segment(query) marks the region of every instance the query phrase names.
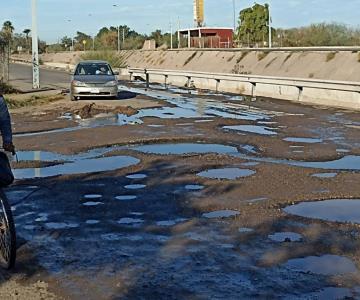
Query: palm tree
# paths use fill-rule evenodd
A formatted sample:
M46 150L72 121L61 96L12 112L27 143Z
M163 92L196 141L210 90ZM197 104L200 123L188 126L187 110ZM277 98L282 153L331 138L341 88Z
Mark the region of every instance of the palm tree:
M31 31L30 29L24 29L23 32L26 36L26 39L27 47L30 48L29 45L29 35Z
M2 29L3 37L9 42L11 41L14 29L13 25L12 25L11 21L4 21Z

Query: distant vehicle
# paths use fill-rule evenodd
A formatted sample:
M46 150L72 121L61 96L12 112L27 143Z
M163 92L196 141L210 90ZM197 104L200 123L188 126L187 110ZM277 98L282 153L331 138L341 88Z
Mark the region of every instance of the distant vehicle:
M73 75L71 83L70 96L72 101L78 100L82 97L109 97L116 98L118 94L118 82L117 78L118 72L113 72L113 71L109 63L105 61L82 61L76 66L75 71Z

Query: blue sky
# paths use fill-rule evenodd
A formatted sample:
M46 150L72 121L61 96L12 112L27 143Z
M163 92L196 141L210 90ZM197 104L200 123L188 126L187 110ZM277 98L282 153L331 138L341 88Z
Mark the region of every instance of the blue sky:
M192 26L192 16L193 0L66 0L38 0L38 6L39 32L40 38L49 42L54 42L64 35L73 36L77 30L91 34L95 34L101 27L119 24L126 24L139 32L148 33L158 28L168 32L172 21L176 29L179 19L182 28ZM306 25L317 22L338 22L357 27L359 26L359 20L360 0L259 0L258 3L267 3L271 5L274 27L292 27ZM31 28L31 0L13 0L7 1L1 0L0 15L1 24L6 20L12 20L17 32L21 32L25 28ZM207 26L218 26L233 27L233 0L205 0L205 17ZM242 9L253 4L255 0L235 0L237 13ZM112 7L116 3L119 7Z

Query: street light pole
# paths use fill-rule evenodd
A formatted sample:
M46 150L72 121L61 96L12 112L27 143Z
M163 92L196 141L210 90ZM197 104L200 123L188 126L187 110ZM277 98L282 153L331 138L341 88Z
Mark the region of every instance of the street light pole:
M268 22L269 26L269 48L272 48L272 26L271 24L272 22L270 8L270 4L268 7L269 18Z
M170 22L170 39L171 49L173 49L173 33L172 22Z
M233 20L234 32L235 34L236 28L236 5L235 0L233 0Z
M33 79L33 89L39 89L40 87L39 63L38 42L37 21L37 0L32 0L32 59Z

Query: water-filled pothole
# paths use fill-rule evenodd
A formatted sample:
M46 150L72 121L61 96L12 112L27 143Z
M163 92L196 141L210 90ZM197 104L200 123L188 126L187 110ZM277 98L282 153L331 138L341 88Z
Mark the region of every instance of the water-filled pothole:
M321 220L336 222L348 222L360 224L360 199L356 199L352 200L348 199L341 199L337 200L328 200L313 202L304 202L287 207L283 210L287 213L308 218L320 219Z
M337 176L339 174L337 173L315 173L317 174L313 174L312 177L323 178L333 178Z
M88 195L84 195L84 199L98 199L102 198L102 195L96 194L86 194Z
M216 153L226 154L227 153L237 153L238 151L236 147L229 146L217 144L212 144L190 143L180 143L178 144L160 144L146 145L135 147L134 150L139 151L145 153L157 154L162 155L172 155L193 154Z
M232 168L223 168L221 169L213 169L204 171L197 174L198 176L213 179L223 179L234 180L243 177L247 177L255 174L256 172L252 170L248 169Z
M350 273L354 273L358 271L354 263L349 259L345 257L334 255L324 255L322 256L311 256L303 258L293 259L289 260L285 265L285 266L298 271L324 275L340 275Z
M147 178L147 175L145 174L129 174L131 175L127 175L126 178L131 179L142 179Z
M67 222L48 222L50 223L45 223L45 227L48 229L52 229L56 230L63 229L68 229L75 228L79 227L79 224L75 223Z
M89 201L84 203L81 205L89 207L96 206L104 204L103 202Z
M222 210L218 211L215 211L207 213L203 213L202 216L209 219L216 218L225 218L234 217L240 214L240 212L232 210Z
M143 189L147 186L143 184L131 184L129 185L125 185L124 188L126 189L135 190L139 189Z
M115 199L121 201L127 201L134 200L138 197L134 195L119 195L121 196L116 196Z
M124 225L133 224L139 224L144 222L144 220L142 219L136 218L132 218L124 217L126 218L121 218L118 222L118 224L126 224Z
M302 235L297 233L291 232L278 232L274 234L268 236L269 239L276 242L300 242L302 239Z
M198 191L204 189L204 186L202 185L186 185L185 188L187 190L194 191Z
M284 138L283 140L288 142L303 143L307 143L311 144L318 143L322 143L323 141L322 139L314 138L301 138L291 137L287 137L289 138Z
M272 132L273 128L266 127L262 126L254 125L239 125L235 126L224 126L223 129L237 131L252 133L262 135L277 135L277 132L273 131Z
M239 233L244 233L242 234L249 233L255 232L254 231L254 229L245 227L239 228Z
M93 225L98 224L101 222L98 220L93 220L89 219L91 220L86 220L86 222L85 223L89 225Z

